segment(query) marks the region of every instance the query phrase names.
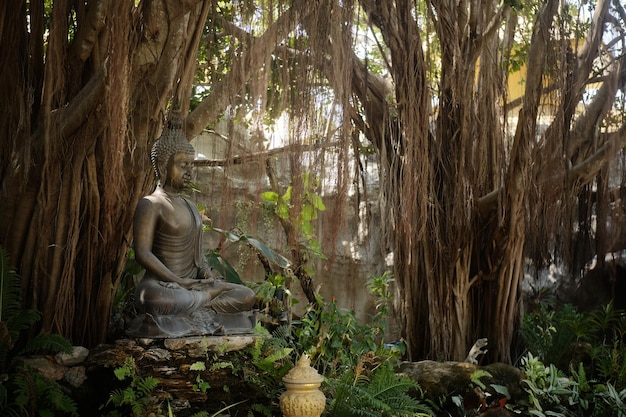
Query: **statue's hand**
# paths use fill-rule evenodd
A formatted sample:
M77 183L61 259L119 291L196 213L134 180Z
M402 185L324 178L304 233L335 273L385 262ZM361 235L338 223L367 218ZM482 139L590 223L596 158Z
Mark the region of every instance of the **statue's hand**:
M200 269L198 274L198 278L200 279L209 280L213 282L218 279L223 279L218 273L209 266L207 265L206 265Z
M214 282L208 282L211 280L192 280L193 282L186 287L187 289L192 290L201 291L205 291L213 287Z

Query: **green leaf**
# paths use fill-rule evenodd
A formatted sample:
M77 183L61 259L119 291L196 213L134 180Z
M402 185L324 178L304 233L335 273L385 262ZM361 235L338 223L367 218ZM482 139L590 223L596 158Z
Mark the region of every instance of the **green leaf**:
M61 352L68 353L72 351L72 344L65 338L58 334L51 334L41 333L27 341L23 348L20 351L20 355L35 352L41 350L45 350L53 353L57 353Z
M272 249L259 239L248 235L238 235L229 231L213 227L212 226L211 230L221 233L229 239L230 241L235 243L240 242L248 243L270 261L282 268L287 268L291 264L289 260ZM222 258L217 254L211 254L208 256L218 256L220 261ZM210 265L215 268L213 264L210 259ZM215 264L221 266L221 261Z
M302 208L302 214L301 214L304 221L309 221L317 219L317 212L314 208L314 207L308 204L304 204Z
M292 186L289 186L286 191L284 195L282 196L282 200L286 202L290 200L291 199L292 191Z
M486 377L492 377L492 375L488 372L484 370L479 369L472 373L470 377L471 381L482 389L486 389L486 385L480 381L481 378Z
M279 197L278 193L271 191L266 191L268 192L263 192L261 195L262 200L267 201L265 202L277 203L279 199Z
M207 255L207 260L210 266L218 272L227 282L239 284L244 284L234 267L225 259L215 252L212 252Z
M196 361L198 362L194 362L190 367L190 370L195 371L204 371L206 370L206 366L205 363L201 361Z
M284 219L288 219L289 217L289 212L288 207L286 204L282 204L278 206L276 210L276 214L281 218Z
M496 384L492 384L491 387L495 392L504 396L510 399L511 397L507 387L502 385Z
M326 206L324 204L321 197L319 195L315 194L310 197L310 200L312 204L317 210L322 211L326 210Z
M244 235L240 238L249 244L262 253L262 255L270 261L282 268L286 268L290 266L290 261L286 258L273 250L263 242L256 238L249 236Z
M131 374L131 370L129 368L125 367L122 367L114 369L114 374L117 378L118 380L122 381Z

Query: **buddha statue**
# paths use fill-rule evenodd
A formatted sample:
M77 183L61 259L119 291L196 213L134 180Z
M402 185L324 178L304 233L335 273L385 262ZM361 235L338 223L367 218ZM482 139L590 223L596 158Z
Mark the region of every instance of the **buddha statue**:
M256 300L254 291L244 285L227 282L209 266L202 249L202 219L194 203L182 194L191 181L195 151L176 122L170 122L163 134L154 144L150 156L158 181L155 191L139 201L133 218L134 247L136 260L145 268L145 273L135 290L135 301L139 314L131 322L126 334L133 337L168 338L201 335L235 334L250 333L255 325L251 310Z

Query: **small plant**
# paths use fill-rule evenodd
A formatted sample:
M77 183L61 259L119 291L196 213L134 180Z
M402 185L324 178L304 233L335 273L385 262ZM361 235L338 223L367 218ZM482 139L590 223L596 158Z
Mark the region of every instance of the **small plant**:
M318 303L310 307L300 320L294 322L293 332L294 336L294 342L297 351L307 353L311 356L314 366L327 377L332 378L343 373L348 368L352 368L358 364L364 355L382 348L381 342L382 330L380 326L360 324L353 311L341 309L337 306L336 299L326 304L318 295Z
M553 365L546 366L537 358L529 354L521 360L523 374L526 376L523 380L526 392L528 393L529 407L530 414L541 417L546 416L567 416L568 412L565 406L570 404L569 399L575 395L574 387L578 384L568 378Z
M283 269L288 268L291 263L287 259L272 249L263 242L255 237L248 235L237 233L206 225L204 230L209 230L217 232L223 235L227 241L233 244L241 243L249 245L252 248L267 262L272 263ZM233 266L216 251L209 251L206 256L209 265L225 278L229 282L242 284L243 282Z
M194 371L198 371L198 375L196 377L196 383L192 387L194 391L199 391L205 394L210 387L210 385L208 382L203 380L199 372L206 370L206 366L204 362L198 361L190 365L190 370Z
M558 310L549 305L543 305L536 311L525 316L521 334L530 352L544 363L552 363L562 371L568 372L571 365L576 370L580 362L584 360L589 376L603 383L611 383L618 391L626 388L626 349L626 312L612 308L612 303L601 308L587 313L580 313L572 305L566 305Z
M393 287L394 279L391 271L387 270L382 275L378 276L374 275L369 278L367 284L368 289L375 298L376 315L373 317L373 321L378 324L383 332L387 326L386 318L390 315L393 298Z
M295 204L294 206L292 199L293 186L289 186L283 195L281 195L274 191L269 191L262 193L261 198L266 202L273 205L275 214L282 219L286 219L295 218L294 224L297 234L303 236L304 240L304 245L310 253L321 259L326 258L321 249L321 245L316 239L313 222L318 218L318 212L327 210L321 197L316 191L319 187L319 179L310 175L310 173L305 173L301 177L303 191L300 197L301 202L297 207L300 213L293 213Z
M123 381L130 379L130 383L126 388L120 389L116 389L111 392L110 397L106 404L107 405L111 404L117 407L129 407L133 416L140 417L148 407L154 406L154 398L150 395L158 384L158 380L150 376L144 377L140 377L137 373L136 363L132 357L127 357L123 366L115 369L114 373L118 380ZM117 410L107 414L111 417L118 416Z
M362 362L355 368L347 372L339 379L331 379L326 381L332 399L324 413L327 417L386 416L434 416L433 410L411 394L419 391L419 386L416 382L407 377L396 374L390 361L384 360L378 364L378 359L371 355L363 358Z
M295 353L293 347L290 347L290 339L288 326L281 326L274 331L271 337L258 338L247 350L247 354L250 359L249 366L243 370L244 377L252 388L267 402L252 404L251 409L255 414L270 417L280 412L277 408L276 400L283 391L283 384L282 379L295 363L292 357Z
M618 392L610 383L606 383L606 389L598 392L596 396L594 415L601 416L607 416L626 417L626 388Z

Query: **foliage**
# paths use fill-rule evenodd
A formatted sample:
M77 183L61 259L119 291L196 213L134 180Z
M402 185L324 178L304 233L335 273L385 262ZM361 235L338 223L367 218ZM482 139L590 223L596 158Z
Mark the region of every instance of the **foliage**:
M154 398L150 395L158 384L158 380L152 377L141 377L137 374L137 370L135 362L131 356L126 358L124 365L114 370L114 374L118 380L123 381L130 379L129 385L124 388L119 388L112 391L106 405L112 404L117 407L128 407L134 417L141 417L146 409L155 407ZM120 415L117 409L107 414L111 417Z
M27 416L78 415L75 402L65 393L57 382L43 375L20 360L23 356L30 353L45 352L50 353L71 352L73 346L61 335L40 333L33 337L23 337L22 331L30 330L41 319L41 314L34 310L23 310L21 306L20 279L16 272L8 266L8 254L4 248L0 246L0 414L4 416Z
M308 251L314 254L320 258L325 259L320 243L316 239L313 221L318 218L318 212L326 210L325 206L320 195L316 191L319 187L319 178L313 177L308 173L304 173L301 178L303 190L296 205L292 198L294 186L290 185L282 196L274 191L268 191L261 194L261 198L266 202L274 206L274 210L277 216L282 219L296 218L295 224L298 235L302 235L304 239L304 244ZM293 213L293 209L299 209L299 212Z
M272 416L279 412L276 402L283 389L282 379L295 364L295 350L289 345L288 326L284 325L275 329L271 336L267 332L265 337L256 339L252 345L246 350L250 358L251 368L244 369L244 377L253 388L267 400L265 404L257 403L251 407L262 415Z
M530 354L523 359L521 368L525 376L524 381L529 401L527 412L534 416L583 416L587 417L626 416L626 389L619 391L609 382L603 383L587 379L586 373L582 364L580 364L578 370L571 369L572 376L568 377L553 365L546 366L537 358Z
M297 299L293 297L291 291L288 287L288 280L283 274L277 273L272 273L267 275L263 282L253 283L252 286L261 305L260 311L273 317L279 317L279 321L288 321L280 319L282 318L287 319L287 317L282 317L289 313L289 308L298 303Z
M521 333L529 352L522 360L521 367L525 375L524 381L529 397L529 410L532 415L595 416L618 416L626 415L624 400L626 393L626 362L624 358L625 328L625 316L623 311L615 309L611 303L590 312L580 312L569 304L557 309L553 304L542 303L536 310L526 315ZM547 367L544 363L551 363Z
M361 360L362 356L380 348L382 329L374 325L361 324L353 312L338 308L335 298L327 303L323 302L322 296L318 296L318 304L310 306L305 314L298 320L294 320L292 332L293 343L297 350L310 355L312 362L319 372L327 377L332 378L357 365Z
M565 415L566 409L564 405L569 397L574 394L573 387L576 383L568 378L552 364L548 366L544 366L542 362L531 354L523 358L521 364L525 377L523 381L529 397L529 408L530 414L538 416L555 415Z
M607 416L626 417L626 388L618 392L612 384L607 383L606 388L597 392L594 411L594 416Z
M250 235L240 234L210 226L205 226L205 230L211 230L219 233L226 237L227 240L233 243L244 243L255 249L259 255L264 257L267 261L275 264L284 270L290 266L290 261L272 249L259 239ZM235 283L242 283L241 279L233 266L216 251L212 251L207 254L207 258L209 265L220 273L227 281Z
M582 313L569 304L558 308L545 302L538 305L534 311L526 314L521 332L528 352L520 358L519 368L522 374L522 386L525 397L512 399L506 387L487 383L482 378L490 375L481 369L471 375L469 391L487 394L486 401L478 410L466 410L463 396L457 395L450 398L458 410L458 416L474 416L489 408L504 407L515 415L527 416L580 417L626 416L626 388L622 385L624 369L622 348L624 340L623 325L623 313L608 305L593 311Z
M408 393L420 391L416 382L406 377L396 374L392 362L385 360L377 364L375 358L368 356L355 368L347 371L340 378L327 380L328 389L332 399L323 415L328 417L395 416L432 416L434 411ZM373 369L367 368L374 365Z
M192 387L194 391L200 391L204 393L210 388L210 383L204 381L199 372L196 378L196 383ZM197 361L191 365L189 369L192 371L205 371L206 367L205 363L201 361Z
M535 311L527 314L524 318L521 334L525 344L531 353L545 363L552 363L567 373L572 365L576 370L581 362L590 368L588 371L592 377L611 383L619 390L626 388L626 356L624 352L626 340L626 313L613 307L612 303L592 311L584 313L579 312L574 306L566 305L558 309L552 305L544 303Z
M373 318L373 322L378 324L382 334L387 326L386 318L388 317L392 310L393 294L392 287L393 289L394 280L392 272L388 270L381 275L374 275L368 278L367 287L368 289L375 299L375 307L376 313Z

